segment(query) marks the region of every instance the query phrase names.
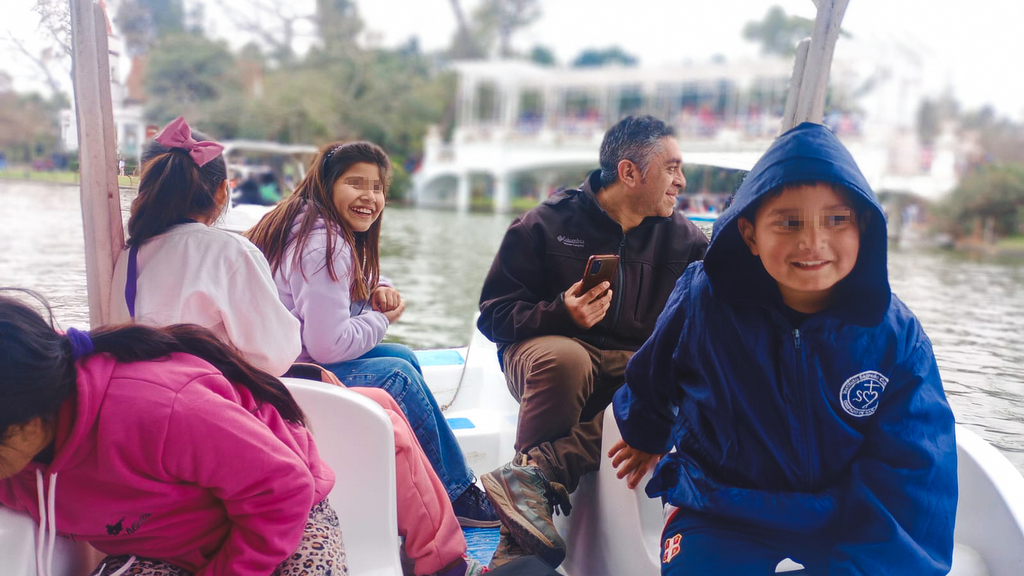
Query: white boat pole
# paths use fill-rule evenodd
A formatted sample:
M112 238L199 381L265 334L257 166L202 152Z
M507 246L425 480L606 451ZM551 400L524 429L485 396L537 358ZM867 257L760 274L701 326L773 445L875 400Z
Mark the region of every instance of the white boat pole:
M787 94L783 116L782 133L797 124L792 122L796 115L796 105L799 98L807 56L810 44L810 38L805 38L798 45L796 51L793 72Z
M783 133L802 122L822 122L829 75L836 42L839 35L841 22L848 4L849 0L813 0L818 9L810 42L805 41L799 46L782 124Z
M74 94L79 141L81 200L85 247L87 285L91 327L99 327L110 319L108 307L114 263L124 241L116 167L116 142L112 111L106 20L102 8L92 0L70 0Z

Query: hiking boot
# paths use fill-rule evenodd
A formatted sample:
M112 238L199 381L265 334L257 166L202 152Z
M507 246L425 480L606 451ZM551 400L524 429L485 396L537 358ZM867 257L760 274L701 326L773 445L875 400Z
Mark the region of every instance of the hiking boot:
M552 514L557 506L563 514L568 514L571 508L566 490L563 485L546 481L538 467L525 465L526 455L520 455L521 464L511 462L481 477L482 482L496 512L515 540L527 553L538 556L551 566L556 567L564 560L566 553L565 543L553 525Z
M451 504L460 526L476 528L491 528L498 527L501 523L490 502L483 492L474 482Z
M517 558L528 555L511 535L508 529L502 524L499 531L499 542L490 562L488 567L493 570Z

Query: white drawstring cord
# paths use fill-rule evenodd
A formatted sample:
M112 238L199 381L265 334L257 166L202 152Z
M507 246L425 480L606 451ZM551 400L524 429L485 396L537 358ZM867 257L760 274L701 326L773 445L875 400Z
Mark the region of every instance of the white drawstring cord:
M37 529L36 548L36 569L39 576L49 576L43 561L43 556L42 556L45 539L45 533L47 526L47 509L45 500L45 496L43 475L41 471L37 469L36 474L37 494L39 510L39 524Z
M57 480L57 473L52 473L49 480L47 506L48 526L47 555L46 559L47 561L46 572L47 576L51 576L53 573L52 566L57 533L55 511L55 492Z
M52 566L57 534L55 508L55 494L57 478L57 473L50 474L50 481L47 492L41 470L36 469L37 494L39 506L39 526L37 531L36 554L36 567L38 576L52 576ZM109 576L121 576L128 571L137 559L136 555L131 555L125 565ZM105 562L98 570L97 575L102 576L106 566ZM44 545L47 553L44 563L43 553Z

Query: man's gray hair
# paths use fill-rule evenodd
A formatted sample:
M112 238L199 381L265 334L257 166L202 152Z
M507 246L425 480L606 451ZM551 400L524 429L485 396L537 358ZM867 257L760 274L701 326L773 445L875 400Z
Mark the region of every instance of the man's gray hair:
M666 137L675 137L674 129L654 117L648 115L639 117L627 116L606 132L600 148L601 183L602 187L609 186L618 180L618 165L621 160L629 160L637 166L641 174L645 174L652 158L661 148L661 140Z

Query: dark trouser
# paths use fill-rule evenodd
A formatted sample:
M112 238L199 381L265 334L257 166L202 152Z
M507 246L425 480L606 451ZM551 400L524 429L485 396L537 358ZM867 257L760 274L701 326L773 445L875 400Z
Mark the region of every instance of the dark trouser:
M615 392L623 384L625 367L633 352L621 350L602 350L578 340L561 336L542 336L511 345L504 352L504 371L509 389L520 405L515 451L527 454L535 461L549 482L562 483L570 493L575 490L581 477L586 473L597 470L600 464L603 411L610 403Z
M661 575L666 576L679 576L713 574L754 576L775 574L776 568L783 559L790 558L806 568L798 573L802 575L828 575L828 559L830 547L820 534L800 534L777 530L770 530L697 514L680 508L671 516L664 529L661 544Z

